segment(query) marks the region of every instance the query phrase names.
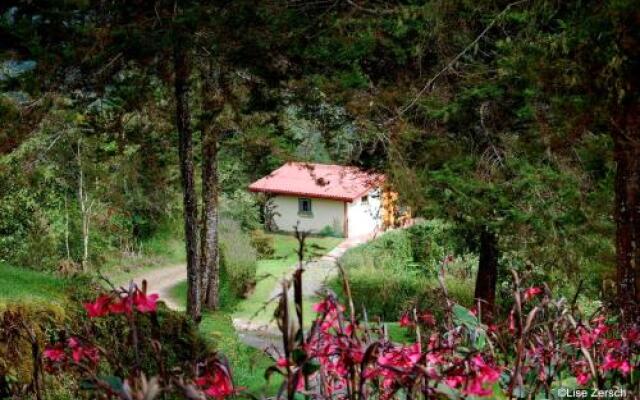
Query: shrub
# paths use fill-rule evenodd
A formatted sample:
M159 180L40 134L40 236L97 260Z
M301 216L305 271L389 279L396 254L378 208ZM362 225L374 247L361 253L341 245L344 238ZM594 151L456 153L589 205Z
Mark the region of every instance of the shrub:
M0 305L0 378L0 397L5 399L7 392L18 395L24 395L24 387L32 383L35 377L42 372L39 368L39 364L34 360L33 353L41 353L48 338L48 332L65 323L71 321L63 308L55 303L37 301L28 303L12 303Z
M321 229L318 233L318 236L325 237L340 237L344 236L341 233L337 232L335 228L329 225L327 225Z
M57 329L51 333L49 342L41 353L33 356L34 364L43 365L45 370L60 382L68 381L68 389L77 399L87 392L90 398L168 398L203 398L207 396L223 398L235 393L231 377L230 368L225 361L212 351L191 322L184 314L174 312L158 306L158 296L133 285L128 289L115 289L83 304L85 313L77 318L77 326L73 328ZM41 386L32 385L31 390L41 399Z
M440 290L437 275L439 265L449 249L457 247L451 238L448 226L436 220L423 222L408 229L391 231L363 245L348 251L341 259L342 266L348 271L353 299L360 312L366 303L368 315L380 317L386 320L396 320L402 311L411 305L418 305L432 309L438 315L442 313L444 306L441 295L433 295ZM448 264L447 269L447 283L455 300L464 305L472 306L473 298L472 268L477 264L476 257L465 255ZM330 285L337 293L342 294L342 283L335 279Z
M234 220L223 218L220 221L221 272L221 282L224 288L226 284L230 291L234 296L239 298L244 297L251 288L255 285L256 273L256 267L257 254L255 249L252 245L250 236L243 231L239 223Z
M238 221L244 230L251 230L261 228L260 217L260 208L255 195L247 192L245 183L240 189L236 190L231 193L227 193L220 197L220 211L221 219L226 219Z
M266 259L273 258L275 251L275 245L273 237L265 234L264 230L253 230L251 233L251 243L255 250L259 259Z
M454 253L460 253L465 250L463 245L460 241L450 225L438 219L434 219L421 222L410 227L405 231L411 244L411 256L414 261L432 266L438 264L446 255Z

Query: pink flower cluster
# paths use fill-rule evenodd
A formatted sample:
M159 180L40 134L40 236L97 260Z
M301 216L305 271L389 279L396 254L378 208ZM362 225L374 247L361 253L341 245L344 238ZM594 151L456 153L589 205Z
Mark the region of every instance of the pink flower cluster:
M599 316L591 321L590 326L580 325L567 335L567 343L578 349L583 348L592 353L600 356L598 365L598 373L605 374L611 371L616 371L623 376L627 376L633 371L634 367L630 362L640 349L640 329L636 326L632 326L622 331L619 338L608 334L617 331L621 328L605 322L605 316ZM580 357L582 353L576 351L576 359L573 365L574 374L579 384L586 385L593 377L586 360Z
M204 394L215 399L223 399L232 395L237 391L234 388L230 374L228 370L219 365L214 365L206 371L199 377L195 381L196 385L200 387Z
M92 318L102 317L111 314L130 314L135 309L142 313L155 312L157 308L157 301L159 296L155 294L148 295L136 287L131 296L128 292L124 292L117 295L106 294L100 295L97 299L92 302L88 302L83 305L89 317Z
M593 380L609 382L610 385L623 382L637 366L640 349L640 328L636 325L625 325L618 323L608 323L604 315L599 315L590 321L576 322L571 318L558 318L554 324L541 324L539 329L531 329L526 336L528 344L523 365L523 372L535 371L539 382L546 383L560 377L563 370L574 376L579 386L588 386ZM540 288L532 287L524 291L524 303L545 292ZM510 312L508 323L509 334L515 333L515 309ZM551 339L558 336L558 340Z
M322 388L322 392L326 398L344 398L350 384L357 380L362 387L379 391L381 399L389 399L401 389L415 388L417 383L422 386L422 390L434 393L442 388L437 385L441 383L463 395L488 396L492 394L492 386L500 378L501 369L492 362L490 357L480 353L464 354L459 351L461 336L451 331L446 340L436 333L433 334L426 349L419 343L404 345L391 343L383 338L371 341L357 323L347 322L343 315L344 307L336 302L334 298L328 297L314 306L314 310L320 314L304 347L308 359L316 361L320 369L312 377ZM416 319L424 326L435 326L435 319L432 314L425 312ZM403 326L412 327L417 324L406 313L400 321ZM280 358L277 367L293 366L294 362Z
M78 337L71 337L64 342L60 342L47 346L43 353L43 357L46 363L47 369L51 371L57 367L63 367L70 363L83 364L93 367L97 365L100 359L98 348L88 344L84 344Z
M432 327L436 325L435 317L429 311L425 311L417 315L418 322L428 327ZM399 326L408 328L416 326L416 321L413 320L409 312L406 312L401 315L399 322Z

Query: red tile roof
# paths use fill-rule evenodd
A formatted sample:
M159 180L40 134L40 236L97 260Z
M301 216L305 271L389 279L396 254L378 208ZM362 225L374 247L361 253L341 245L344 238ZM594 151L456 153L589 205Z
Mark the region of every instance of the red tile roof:
M288 162L268 175L252 183L249 187L249 191L332 199L346 201L351 201L366 194L373 188L380 185L384 180L384 175L366 172L356 167L320 164Z

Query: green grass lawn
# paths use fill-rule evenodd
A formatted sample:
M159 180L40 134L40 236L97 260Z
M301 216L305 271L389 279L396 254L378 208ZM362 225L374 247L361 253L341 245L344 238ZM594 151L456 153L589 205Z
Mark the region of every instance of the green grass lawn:
M282 381L279 376L274 375L268 383L264 378L264 371L273 364L273 360L267 355L260 351L241 342L236 333L232 323L233 309L224 309L216 312L205 312L198 328L203 336L213 341L216 349L229 359L236 385L240 387L245 387L248 392L257 395L262 394L275 395ZM185 306L187 289L186 280L176 285L171 291L171 295L180 305Z
M232 324L231 313L224 311L213 313L205 313L199 327L202 334L214 341L216 348L229 360L236 386L246 388L246 391L259 397L262 394L271 396L276 394L283 379L275 373L268 382L265 378L264 373L274 362L269 356L258 350L242 343L237 336Z
M69 283L66 279L58 277L52 274L21 268L14 267L4 263L0 263L0 303L15 302L28 302L32 301L47 302L64 303L65 297L64 291Z

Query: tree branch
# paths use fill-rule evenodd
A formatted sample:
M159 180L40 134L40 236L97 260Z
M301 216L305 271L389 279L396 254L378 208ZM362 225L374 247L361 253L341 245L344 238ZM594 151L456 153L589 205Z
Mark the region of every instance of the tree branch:
M464 55L478 43L490 30L501 17L511 8L529 0L519 0L509 4L489 23L481 33L460 52L454 57L439 71L430 79L410 102L399 110L397 115L386 122L388 123L400 117L412 108L414 107L417 102L431 87L435 81L449 69Z

